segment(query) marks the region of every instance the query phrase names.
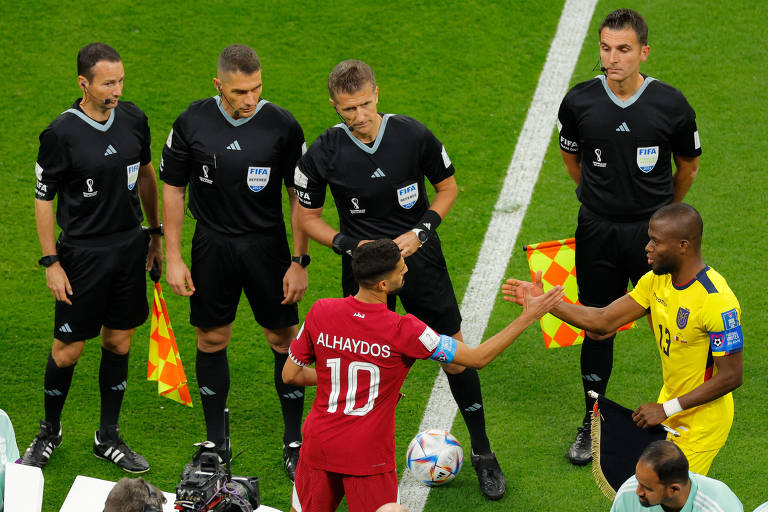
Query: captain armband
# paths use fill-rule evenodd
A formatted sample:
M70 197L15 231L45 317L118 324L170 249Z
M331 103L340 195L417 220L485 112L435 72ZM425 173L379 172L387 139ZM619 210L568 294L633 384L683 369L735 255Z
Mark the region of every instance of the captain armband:
M441 335L437 346L430 357L430 359L437 361L444 364L448 364L452 362L456 354L458 343L456 339L446 335Z

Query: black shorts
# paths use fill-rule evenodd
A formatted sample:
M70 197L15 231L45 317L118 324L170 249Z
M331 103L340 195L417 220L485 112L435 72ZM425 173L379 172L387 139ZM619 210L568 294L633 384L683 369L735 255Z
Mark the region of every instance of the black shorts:
M404 259L408 269L404 279L404 285L398 295L406 312L414 315L440 334L453 335L461 329L461 315L438 237L436 232L417 252ZM351 257L342 255L342 288L345 297L357 293L358 287L351 270ZM396 296L392 295L388 297L388 308L394 311L396 304Z
M196 291L190 298L190 323L195 326L205 328L224 326L234 321L241 294L244 290L255 319L263 327L269 329L280 329L298 324L298 305L280 305L283 300L283 277L291 263L291 255L284 229L277 229L272 232L234 236L220 234L198 222L192 242L191 260L191 274Z
M576 249L575 255L579 300L584 305L603 308L626 293L629 280L635 285L639 279L650 270L645 250L648 240L648 219L630 222L616 222L607 220L595 214L582 205L578 217L578 224L575 235Z
M128 330L137 327L145 322L149 313L147 298L145 269L148 244L147 236L138 228L96 239L73 240L62 234L57 244L57 252L61 265L68 277L73 293L70 297L72 305L57 301L55 308L54 338L67 343L89 339L98 336L103 326L113 329Z

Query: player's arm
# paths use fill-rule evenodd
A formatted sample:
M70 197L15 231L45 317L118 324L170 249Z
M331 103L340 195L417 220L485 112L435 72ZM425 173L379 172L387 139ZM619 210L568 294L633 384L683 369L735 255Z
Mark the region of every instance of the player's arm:
M283 280L283 289L284 299L280 304L292 304L296 303L302 299L308 286L308 280L307 269L298 263L292 262L285 274ZM298 210L299 206L297 196L294 187L287 187L287 192L289 197L293 243L293 254L297 256L308 253L309 238L306 232L302 228L298 218Z
M432 234L449 212L454 202L458 195L458 187L454 176L450 176L433 185L436 192L431 204L429 208L412 230L407 231L394 239L404 257L409 256L416 252L423 243L418 239L417 231L424 231L425 242Z
M317 386L317 374L314 368L306 366L299 366L289 357L286 361L282 373L283 383L298 386Z
M563 294L563 286L556 286L547 292L535 297L526 291L522 295L523 312L501 331L474 348L452 338L441 336L441 346L437 349L446 348L450 352L455 342L455 355L450 362L464 366L475 368L483 368L492 361L515 341L520 334L535 321L548 312L561 301ZM448 347L444 347L444 341L452 344Z
M35 213L37 232L41 247L43 256L53 255L57 254L55 238L55 222L53 202L48 200L35 199ZM46 283L52 294L56 300L72 305L69 297L73 292L66 273L58 261L46 268Z
M736 353L714 358L718 373L691 391L685 394L670 400L664 404L656 403L643 404L633 412L633 419L639 427L646 428L657 425L678 412L710 402L736 389L742 384L743 374L743 362L742 351Z
M180 252L182 227L184 218L186 186L180 187L163 183L163 209L164 229L166 241L166 259L167 263L166 280L176 294L184 296L191 296L195 290L190 271L183 260Z
M561 156L566 167L567 172L577 185L581 183L581 155L578 153L571 153L561 150Z
M691 186L699 170L699 157L686 157L674 154L674 159L676 170L673 176L674 196L673 202L681 202L684 198Z
M322 219L322 207L316 208L307 208L299 203L297 206L297 216L300 229L303 229L310 238L322 244L331 248L339 254L346 253L351 255L356 247L368 240L360 240L343 234L333 228Z
M157 180L154 168L151 162L139 167L138 184L138 192L143 207L144 213L150 228L156 228L160 226L158 202L158 193ZM162 237L160 233L151 235L148 250L146 268L149 271L156 262L159 270L162 272L163 262L163 256Z

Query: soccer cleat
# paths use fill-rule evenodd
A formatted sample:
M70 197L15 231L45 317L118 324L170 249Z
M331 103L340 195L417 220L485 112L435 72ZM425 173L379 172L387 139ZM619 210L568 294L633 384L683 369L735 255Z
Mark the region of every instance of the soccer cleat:
M284 465L289 477L292 482L295 480L295 475L298 463L301 444L303 444L299 441L295 441L283 446L283 455Z
M118 428L114 440L108 440L100 441L98 431L95 433L94 438L93 452L96 457L113 462L119 467L124 470L131 473L143 473L149 470L149 464L143 457L128 446L119 435L119 430Z
M40 431L35 437L21 458L21 464L34 467L44 468L48 461L54 449L58 447L62 441L62 431L61 426L57 434L53 434L53 425L46 421L40 420Z
M472 450L471 455L471 462L477 474L481 492L490 500L499 500L504 496L506 489L506 480L502 471L493 452L477 455Z
M588 464L592 459L591 421L587 418L584 422L582 426L578 427L577 431L577 435L570 447L567 454L568 459L571 464L581 466Z

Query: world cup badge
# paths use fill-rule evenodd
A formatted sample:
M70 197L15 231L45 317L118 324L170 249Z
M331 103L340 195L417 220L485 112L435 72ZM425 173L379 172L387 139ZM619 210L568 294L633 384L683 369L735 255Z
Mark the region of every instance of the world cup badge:
M267 186L269 179L271 167L249 167L247 175L247 186L254 192L259 192Z

